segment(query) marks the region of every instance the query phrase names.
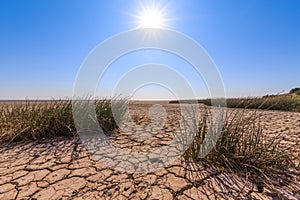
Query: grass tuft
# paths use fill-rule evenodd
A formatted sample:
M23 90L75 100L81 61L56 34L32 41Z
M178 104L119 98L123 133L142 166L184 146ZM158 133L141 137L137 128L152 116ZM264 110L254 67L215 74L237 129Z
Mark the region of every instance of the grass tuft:
M295 159L297 159L293 153L295 151L292 146L288 147L284 147L280 146L281 138L279 135L272 136L264 134L264 130L260 124L260 118L262 113L259 114L257 110L236 109L232 110L226 114L226 120L216 144L209 154L203 158L199 158L199 153L203 147L203 139L208 136L209 129L213 130L213 125L210 118L209 109L211 108L205 108L205 113L200 120L198 129L193 142L184 155L187 164L193 167L197 165L197 163L204 162L214 166L216 166L229 171L241 173L244 177L248 177L260 185L272 185L271 176L282 174L289 176L286 174L288 168L295 168Z
M74 123L72 109L72 100L54 100L52 101L43 102L35 101L30 101L14 103L3 103L0 109L0 143L7 143L24 140L38 140L46 138L77 135ZM117 117L120 116L125 112L125 108L126 99L101 99L95 101L97 118L100 125L105 132L110 132L118 127L117 122L118 121ZM114 100L114 112L119 114L116 116L113 115L111 103Z

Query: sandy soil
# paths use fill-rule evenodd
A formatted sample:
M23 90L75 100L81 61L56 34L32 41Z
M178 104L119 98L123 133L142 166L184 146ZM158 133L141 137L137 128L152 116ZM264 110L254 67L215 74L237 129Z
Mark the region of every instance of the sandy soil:
M265 187L261 193L257 184L235 174L200 163L196 170L189 168L183 160L177 160L170 166L148 173L129 173L116 171L103 163L98 162L86 149L78 138L58 138L40 142L25 142L8 145L0 150L0 199L183 199L292 199L300 199L300 187L299 170L294 170L290 182L283 181L274 183L274 190ZM151 139L140 138L136 136L145 133L145 129L127 126L117 133L110 136L111 141L119 147L135 152L149 151L151 149L159 148L169 142L172 138L172 131L179 126L178 119L179 110L177 105L169 105L163 104L168 113L166 123ZM264 111L260 120L267 135L279 134L282 139L282 145L293 145L297 148L295 152L299 155L300 129L300 113L273 111ZM136 115L135 120L139 125L147 127L149 123L147 119L147 105L134 105L131 110L131 115ZM128 137L128 132L136 132L135 138Z

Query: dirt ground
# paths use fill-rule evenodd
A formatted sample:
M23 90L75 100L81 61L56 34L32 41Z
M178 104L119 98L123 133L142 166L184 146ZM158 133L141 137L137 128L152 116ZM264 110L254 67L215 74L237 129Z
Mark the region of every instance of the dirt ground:
M283 182L274 183L274 189L263 188L262 192L258 185L236 174L201 163L196 168L191 168L181 159L175 160L171 165L146 173L135 173L121 172L112 168L106 163L99 162L85 147L79 138L57 138L36 142L25 142L10 144L0 149L0 199L154 199L232 199L300 199L300 186L299 169L291 172L293 176L287 184L282 176ZM135 152L149 151L167 144L172 138L173 129L179 126L178 119L178 105L164 105L168 114L166 121L162 129L158 130L156 135L138 138L128 137L128 133L135 132L135 137L146 132L142 127L150 124L146 117L148 107L144 105L135 105L131 110L134 120L141 127L135 127L125 126L117 133L110 136L112 143L120 147ZM263 111L261 123L267 135L279 134L282 139L282 145L294 145L299 156L300 146L295 146L300 140L300 113L276 111Z

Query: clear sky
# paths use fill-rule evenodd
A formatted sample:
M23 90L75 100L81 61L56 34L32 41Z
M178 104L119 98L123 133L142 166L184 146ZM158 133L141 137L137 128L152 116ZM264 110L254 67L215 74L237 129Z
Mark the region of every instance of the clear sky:
M75 79L80 66L91 50L107 38L118 33L136 28L140 25L136 16L141 14L142 10L141 5L146 7L154 1L118 0L47 0L43 1L33 0L1 0L0 12L0 99L9 98L43 98L71 96ZM222 77L227 97L256 96L277 93L284 91L288 92L291 88L300 86L300 0L251 0L247 1L235 0L174 0L164 1L160 0L155 3L164 9L165 18L170 19L164 23L166 28L180 32L187 35L195 40L204 47L216 64ZM193 87L201 93L203 82L193 82L195 78L192 73L188 73L185 64L178 61L175 69L186 74L186 78L190 80ZM106 90L108 95L114 81L110 79L112 73L122 75L124 71L111 67L108 76L102 78L106 86L99 86L100 90ZM168 98L164 91L158 88L145 88L140 93L147 92L147 95L139 94L145 98ZM159 54L153 52L151 58L157 59L162 58L167 62L169 58L174 65L176 59L169 55ZM149 53L145 53L127 56L137 56L138 62L131 65L141 64L144 58L146 63ZM198 97L207 97L205 91Z

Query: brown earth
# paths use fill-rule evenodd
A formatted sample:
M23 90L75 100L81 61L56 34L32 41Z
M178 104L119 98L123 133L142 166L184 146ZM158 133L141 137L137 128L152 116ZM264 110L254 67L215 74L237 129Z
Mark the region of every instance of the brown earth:
M201 163L196 168L190 168L183 160L178 159L170 166L147 173L134 173L120 172L96 160L93 155L89 153L78 138L58 138L50 140L37 142L23 142L8 145L0 149L0 199L180 199L184 200L195 199L300 199L300 187L299 170L293 170L291 182L286 183L284 176L281 182L274 183L274 189L265 187L261 193L260 186L235 173L230 172ZM146 132L143 128L133 128L127 125L117 133L110 136L112 143L122 148L135 152L144 152L166 145L172 138L173 129L179 126L178 119L179 110L177 105L163 105L168 112L166 123L161 130L154 130L158 133L150 138L139 138L138 135ZM272 111L264 111L261 118L265 133L270 135L279 134L282 139L282 145L298 145L300 141L300 113ZM145 128L149 123L147 119L147 105L135 105L131 110L135 122ZM128 137L128 132L134 132L138 134L133 137ZM299 156L300 147L296 146L296 152Z

